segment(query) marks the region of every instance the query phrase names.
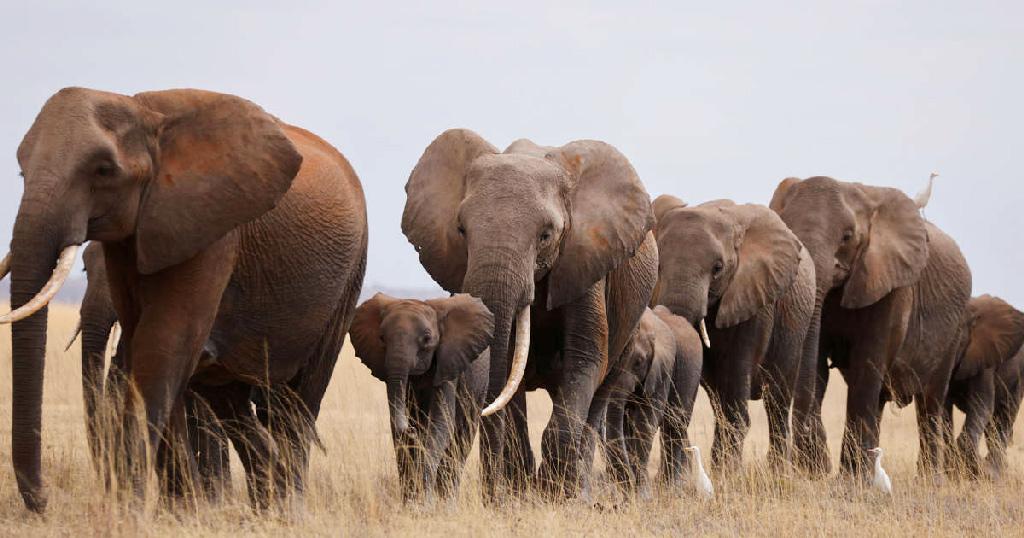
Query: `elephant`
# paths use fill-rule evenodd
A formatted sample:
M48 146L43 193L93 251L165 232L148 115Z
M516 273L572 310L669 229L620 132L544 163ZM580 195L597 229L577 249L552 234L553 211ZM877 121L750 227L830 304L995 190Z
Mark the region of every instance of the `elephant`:
M663 305L695 326L706 327L710 345L705 351L703 382L716 410L716 424L712 455L713 464L725 470L739 463L744 439L749 428L748 400L764 398L769 422L770 441L769 458L775 465L789 460L789 431L790 409L799 391L814 391L813 379L804 379L813 366L805 363L803 346L814 309L814 267L808 252L780 218L765 206L718 200L691 207L672 195L661 195L654 202L660 268L653 303Z
M606 412L606 451L611 476L627 491L636 492L643 498L650 498L651 491L647 468L656 432L668 418L669 406L680 422L681 439L663 437L663 452L683 451L688 445L686 432L696 396L696 391L702 365L702 353L696 332L682 319L674 316L663 307L657 307L657 311L646 309L619 362L609 373L601 389L610 391ZM681 468L677 476L662 476L665 481L680 480ZM670 401L670 394L673 390L679 394ZM667 469L674 470L676 465L667 465Z
M356 354L374 377L386 383L391 429L404 499L410 500L419 492L428 503L433 501L436 490L449 499L456 495L460 475L476 431L477 420L487 389L487 347L493 337L494 317L481 301L466 294L457 294L449 298L426 300L399 299L378 293L357 308L349 334Z
M251 102L232 95L189 89L146 92L130 96L82 88L66 88L49 97L16 151L24 180L24 192L14 225L9 262L13 311L0 319L13 324L13 462L22 499L30 510L44 512L46 503L40 465L40 427L47 304L69 273L77 247L87 240L101 243L110 292L122 330L121 345L126 383L131 383L123 414L124 446L118 451L129 472L126 481L140 498L146 473L156 463L145 447L182 447L186 426L183 394L191 385L225 426L245 468L252 502L262 508L279 492L281 500L300 500L320 403L352 317L365 270L367 238L365 201L357 175L339 151L309 131L284 123ZM195 466L187 458L177 470L183 476ZM270 428L265 427L252 408L254 402ZM145 417L144 426L134 422L136 412Z
M1011 426L1016 413L1006 414L1006 404L1014 398L1007 398L1007 388L1015 381L1017 376L1005 380L998 376L1002 365L1017 355L1024 343L1024 314L1001 299L990 295L981 295L970 300L963 322L960 350L945 402L943 432L947 446L952 447L961 469L948 465L953 471L962 470L975 477L980 473L978 446L981 435L992 427L986 436L989 448L989 461L999 468L1005 451L1005 444L999 433L1005 430L1007 417ZM953 440L952 408L954 404L965 413L964 425L954 445ZM1008 371L1021 369L1018 363Z
M627 158L608 143L589 140L573 142L559 148L543 147L521 138L502 152L471 130L453 129L443 132L425 149L406 183L407 198L401 229L419 254L420 262L439 285L451 293L468 293L481 299L495 317L495 334L491 343L487 397L491 404L482 411L481 453L484 498L492 500L501 492L520 492L530 484L535 465L527 433L525 390L546 389L555 407L541 442L542 462L536 470L537 483L548 493L565 498L585 498L586 454L593 451L594 436L587 433L601 428L598 415L590 412L595 394L607 371L616 363L647 304L656 279L657 248L650 230L653 221L648 194Z
M988 424L985 431L988 454L986 458L986 470L991 478L999 478L1004 474L1006 466L1006 449L1013 441L1013 428L1021 403L1024 398L1024 347L1008 360L997 367L994 373L994 389L992 418Z
M814 263L816 280L814 313L803 352L813 356L816 363L815 398L797 398L795 405L801 419L795 423L798 464L816 476L831 471L820 408L829 377L829 363L840 370L848 386L845 430L839 464L844 475L865 478L870 471L867 451L878 446L881 411L888 400L902 407L915 398L922 449L919 460L921 471L939 480L944 450L940 440L940 425L946 393L956 359L960 323L971 292L971 272L955 241L922 216L921 207L898 189L872 186L819 176L806 179L786 178L776 188L770 206L805 245Z

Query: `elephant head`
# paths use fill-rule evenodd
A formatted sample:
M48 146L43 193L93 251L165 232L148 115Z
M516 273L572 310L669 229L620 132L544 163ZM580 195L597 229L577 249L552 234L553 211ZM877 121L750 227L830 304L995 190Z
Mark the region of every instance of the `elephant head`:
M397 299L380 293L357 307L350 331L351 339L357 355L368 368L373 376L386 383L392 430L397 438L415 433L408 422L406 397L409 377L430 374L433 385L455 380L487 348L493 335L494 317L481 301L466 294L457 294L449 298L422 301Z
M434 279L449 292L465 292L480 298L495 315L495 336L491 347L490 396L505 384L497 402L484 410L487 415L501 408L514 393L523 373L529 345L529 306L536 301L552 310L575 300L633 254L653 223L649 197L629 161L611 145L595 141L577 141L558 148L541 147L526 140L516 141L503 153L472 131L459 129L444 132L426 148L406 184L407 199L401 229L419 253L420 261ZM515 318L515 354L510 371L508 353ZM544 290L544 297L535 297L536 289Z
M302 160L277 120L252 103L233 96L193 90L173 90L128 96L70 87L55 94L46 102L18 148L17 157L24 179L24 191L13 230L10 259L12 312L0 318L0 322L13 322L13 460L19 488L28 507L39 512L46 507L40 472L40 421L43 363L46 338L46 306L70 270L76 247L88 239L132 245L136 272L149 275L188 260L233 229L270 210L289 188Z
M915 202L899 190L838 181L827 177L813 177L805 180L787 178L780 183L773 196L770 206L782 219L803 243L813 259L816 272L818 305L832 289L842 288L841 306L851 309L862 308L877 302L893 290L916 282L927 262L929 254L927 228Z
M1015 355L1024 344L1024 313L1016 309L1001 299L987 294L970 299L964 318L965 339L962 340L962 350L952 378L957 381L965 380L977 375L986 369L995 368Z
M690 208L676 198L663 195L653 202L657 218L656 232L659 254L659 276L652 303L666 306L672 313L686 318L691 324L696 324L708 314L710 308L718 306L713 324L720 329L734 326L751 318L764 307L775 302L791 284L797 273L802 245L779 217L766 207L752 204L738 205L726 200L714 201Z

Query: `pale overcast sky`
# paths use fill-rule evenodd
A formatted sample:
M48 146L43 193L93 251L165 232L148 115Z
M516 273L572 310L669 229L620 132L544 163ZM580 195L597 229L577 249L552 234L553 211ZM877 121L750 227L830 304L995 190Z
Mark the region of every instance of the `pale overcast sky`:
M16 147L46 98L61 87L77 85L125 93L177 87L195 87L242 95L289 122L313 130L348 156L364 183L370 215L370 257L366 285L432 286L399 228L407 176L426 145L445 128L468 126L501 148L520 136L551 146L579 138L597 138L614 144L630 158L652 196L668 192L694 202L717 198L766 203L780 178L820 174L901 188L913 197L933 169L941 173L926 215L958 240L974 272L975 293L992 292L1024 308L1024 283L1014 280L1024 266L1021 167L1024 84L1024 2L933 2L803 2L784 9L778 2L610 2L426 2L417 7L381 2L161 2L37 2L0 0L0 72L4 73L0 113L0 242L6 245L22 189L15 158Z

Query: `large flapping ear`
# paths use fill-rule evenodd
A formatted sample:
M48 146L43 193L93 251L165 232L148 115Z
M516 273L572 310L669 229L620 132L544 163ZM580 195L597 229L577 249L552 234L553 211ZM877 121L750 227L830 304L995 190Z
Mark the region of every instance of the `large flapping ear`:
M441 336L435 353L436 371L434 381L435 385L456 379L489 345L493 337L494 327L494 316L480 299L464 294L457 294L449 298L429 300L426 303L436 310Z
M466 269L467 255L465 242L458 232L458 209L465 194L465 176L472 162L482 155L497 153L497 149L474 132L466 129L453 129L444 132L428 146L414 168L406 185L407 198L402 219L402 231L418 253L421 263L436 282L450 293L461 291Z
M634 254L653 225L654 219L650 199L636 172L625 156L611 145L596 141L575 141L549 153L548 157L561 164L570 174L578 178L571 200L571 227L563 237L560 255L550 271L547 306L550 310L571 302Z
M963 356L956 370L955 379L962 380L976 375L988 368L994 368L1015 355L1024 343L1024 314L999 298L987 295L970 299L966 315L968 320L967 333L968 342Z
M850 275L845 285L841 303L844 308L852 309L861 308L875 303L894 289L914 283L927 263L929 252L926 225L913 200L897 189L856 185L866 193L873 207L868 225L866 242L851 269Z
M671 210L679 208L683 208L687 207L687 203L679 198L675 196L667 194L662 194L655 199L652 203L652 210L656 222L660 222L665 214Z
M802 181L801 179L794 177L787 177L781 181L775 190L769 205L770 209L777 213L781 213L786 203L791 188Z
M235 96L195 90L171 90L138 94L134 97L145 107L162 115L163 122L159 130L159 154L154 174L143 196L136 227L136 246L139 272L150 274L189 259L236 227L251 221L272 209L289 188L302 163L302 157L285 134L277 120L255 104Z
M356 356L369 368L372 375L382 381L386 381L385 359L386 355L386 349L382 337L381 326L386 308L398 300L382 293L377 293L370 299L358 306L355 311L349 334Z
M801 243L776 213L766 207L753 204L722 206L720 210L734 217L741 231L736 237L740 242L737 248L737 265L734 275L723 293L715 323L718 328L732 327L751 318L766 305L774 303L790 286L797 273L799 262Z

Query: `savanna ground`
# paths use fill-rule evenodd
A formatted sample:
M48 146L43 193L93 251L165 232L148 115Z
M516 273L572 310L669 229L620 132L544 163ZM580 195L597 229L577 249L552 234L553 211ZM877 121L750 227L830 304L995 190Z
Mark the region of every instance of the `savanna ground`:
M596 494L604 509L527 499L502 507L486 507L480 500L477 455L471 457L458 501L426 510L404 507L396 488L397 479L388 429L384 384L374 381L346 344L325 400L318 427L327 452L314 451L304 514L295 520L255 514L249 509L239 464L234 460L234 494L220 505L170 511L150 502L149 508L128 510L107 498L90 464L84 431L78 345L66 352L62 348L77 320L77 308L55 305L51 309L44 401L43 465L50 496L49 512L42 517L29 514L23 507L10 465L10 332L6 325L0 332L0 519L0 535L152 535L156 536L321 535L414 535L419 536L490 535L680 535L693 532L712 535L1021 535L1024 531L1024 452L1019 445L1010 447L1011 473L1000 483L951 481L940 487L915 479L917 435L913 409L885 410L882 445L886 450L886 465L895 485L891 499L845 481L831 479L815 481L769 473L763 465L768 435L762 404L752 403L753 426L745 448L746 468L732 479L716 479L716 499L705 503L689 492L661 491L650 501L623 502L603 480L603 464L597 463ZM843 420L845 387L835 381L828 391L825 418L836 462ZM713 428L710 406L702 391L689 433L707 457ZM531 434L535 448L550 410L550 401L540 392L529 395Z

